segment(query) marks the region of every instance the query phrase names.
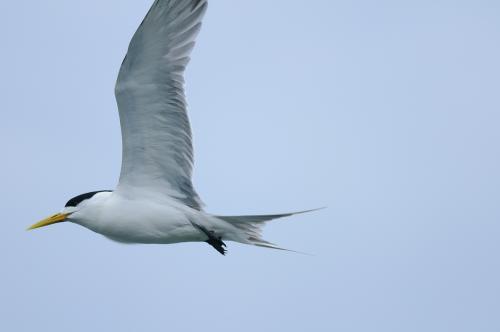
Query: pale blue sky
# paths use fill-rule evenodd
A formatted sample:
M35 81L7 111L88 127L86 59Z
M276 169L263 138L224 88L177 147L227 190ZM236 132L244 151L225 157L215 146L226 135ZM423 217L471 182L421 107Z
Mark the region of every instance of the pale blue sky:
M229 255L224 258L204 243L163 246L128 246L117 244L75 225L63 224L27 233L25 227L60 209L71 196L92 190L113 188L119 174L121 142L113 89L115 78L129 41L152 1L148 0L0 1L2 118L0 128L3 156L0 166L3 225L0 246L0 331L419 331L500 331L500 63L500 1L370 1L212 0L187 75L187 92L196 147L195 184L209 211L223 214L272 213L328 206L325 210L276 222L266 229L265 238L287 248L313 253L313 257L229 243Z

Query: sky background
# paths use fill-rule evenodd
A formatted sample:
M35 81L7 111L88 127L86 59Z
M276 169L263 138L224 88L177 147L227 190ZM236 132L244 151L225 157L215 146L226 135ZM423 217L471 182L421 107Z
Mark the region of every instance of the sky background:
M282 246L314 254L308 256L229 243L229 254L225 258L203 243L158 246L120 245L73 224L61 224L27 233L25 227L61 209L69 198L84 192L115 187L121 162L121 139L113 90L116 76L130 38L150 6L152 0L0 1L1 50L0 55L1 119L0 123L2 239L0 243L0 331L299 331L500 331L500 2L480 0L460 1L374 1L212 0L186 76L189 111L194 134L196 155L194 182L209 211L217 214L276 213L327 206L325 210L274 222L266 228L265 238Z

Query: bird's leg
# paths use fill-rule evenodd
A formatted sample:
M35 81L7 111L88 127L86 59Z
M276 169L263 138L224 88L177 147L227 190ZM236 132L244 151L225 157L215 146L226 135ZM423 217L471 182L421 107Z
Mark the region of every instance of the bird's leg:
M195 223L193 223L193 225L203 232L207 237L208 235L208 240L205 241L221 254L224 255L228 251L225 249L226 245L223 241L221 237L216 235L214 231L211 231L202 226Z
M209 240L205 241L213 247L220 253L223 255L228 251L225 249L226 245L221 239L221 237L217 237L213 236L214 237L209 237Z

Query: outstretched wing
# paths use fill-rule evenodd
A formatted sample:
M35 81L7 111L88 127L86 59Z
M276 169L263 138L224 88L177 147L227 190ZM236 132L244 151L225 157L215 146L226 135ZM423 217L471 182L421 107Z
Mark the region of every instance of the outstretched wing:
M201 27L201 21L207 7L207 0L156 0L131 40L127 54L121 66L116 85L115 93L119 111L122 134L122 143L123 149L121 175L117 190L144 190L166 194L181 201L192 208L201 209L202 204L193 187L191 180L193 161L193 153L191 131L186 109L183 73L189 61L189 56L194 46L196 37Z

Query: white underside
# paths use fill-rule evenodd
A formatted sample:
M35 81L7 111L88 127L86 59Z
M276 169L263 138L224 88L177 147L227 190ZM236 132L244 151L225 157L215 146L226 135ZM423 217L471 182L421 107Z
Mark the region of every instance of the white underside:
M198 228L194 224L200 225L226 240L246 243L247 240L240 230L232 225L209 214L191 208L165 195L158 194L134 192L126 197L117 192L103 192L96 195L77 211L70 216L68 221L78 224L118 242L127 243L164 244L183 242L205 241L209 238Z

